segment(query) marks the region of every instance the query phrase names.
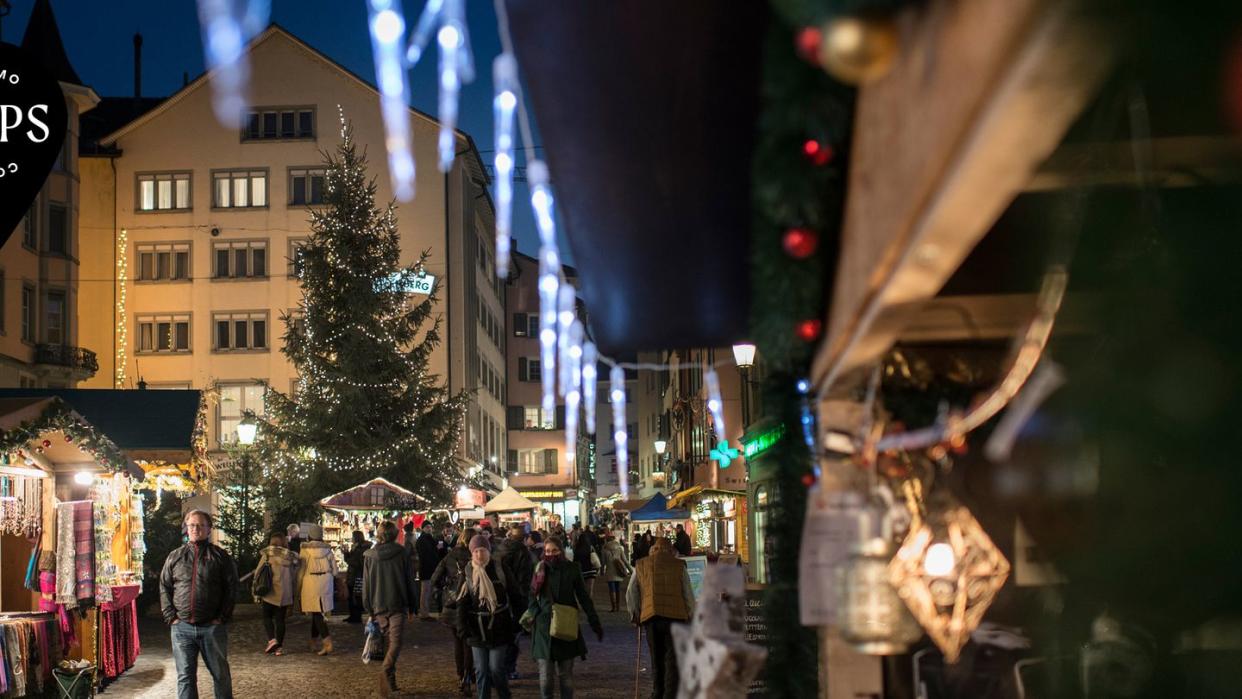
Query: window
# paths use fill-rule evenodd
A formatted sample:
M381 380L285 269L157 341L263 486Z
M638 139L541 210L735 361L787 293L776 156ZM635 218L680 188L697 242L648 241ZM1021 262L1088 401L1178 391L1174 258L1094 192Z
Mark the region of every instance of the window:
M519 360L519 380L526 382L541 382L541 359L521 357Z
M518 449L516 454L518 472L532 474L554 474L558 472L558 449Z
M313 107L298 107L280 108L271 107L256 109L248 112L242 140L307 139L314 138L315 111Z
M35 377L24 374L19 374L19 388L34 388L38 386Z
M138 174L137 179L138 211L148 211L187 210L191 208L191 172L171 172L166 173Z
M289 205L316 205L323 204L325 170L321 168L301 168L289 170Z
M44 310L45 318L44 334L46 344L66 344L66 296L64 291L49 291L44 300L45 306Z
M243 171L213 172L213 206L217 208L259 208L267 206L267 172L263 170L249 170Z
M53 203L49 205L48 228L48 234L46 251L65 255L69 254L68 209L62 204Z
M21 340L28 342L34 342L35 318L35 291L33 286L27 285L23 285L22 289L21 304Z
M136 317L137 341L137 353L159 353L188 352L190 348L190 314L180 314L141 315Z
M519 337L524 337L537 338L539 333L539 321L538 314L530 313L513 313L513 335Z
M218 384L218 412L217 435L219 444L235 443L237 438L236 429L244 414L248 411L258 416L264 416L264 401L265 385L252 383L241 383L237 384Z
M524 421L525 429L531 430L536 429L551 430L556 429L556 416L555 411L545 411L539 406L524 406Z
M158 281L185 281L190 279L190 243L158 243L136 245L135 248L138 262L136 268L135 281L153 282Z
M267 241L234 241L213 244L213 279L238 278L261 278L267 276L267 263L266 259Z
M234 313L218 313L213 315L213 347L215 351L268 350L267 334L268 316L267 312L236 312Z
M32 205L23 221L23 244L28 247L33 249L37 248L38 234L38 201Z

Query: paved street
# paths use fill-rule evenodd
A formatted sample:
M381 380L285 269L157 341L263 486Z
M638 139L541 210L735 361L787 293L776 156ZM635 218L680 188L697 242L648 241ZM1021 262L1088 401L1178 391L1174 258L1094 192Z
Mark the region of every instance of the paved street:
M250 697L271 697L292 692L307 699L378 696L379 662L364 665L360 659L363 632L361 624L345 624L341 615L328 620L337 651L324 658L308 651L309 617L293 615L286 634L286 655L279 657L263 655L266 639L257 605L239 605L230 637L230 653L235 695L240 699ZM605 642L600 645L587 628L589 654L586 662L578 661L575 672L576 696L615 699L634 697L636 635L624 613L600 612L605 628ZM407 625L397 680L403 697L457 697L450 631L438 623L416 621ZM143 699L167 699L176 695L176 676L167 629L156 616L141 619L142 653L134 667L104 691L103 696ZM523 637L519 668L522 678L510 684L515 698L538 697L537 667L529 655L529 637ZM211 678L200 661L199 690L202 697L211 697ZM599 582L596 592L596 609L607 610L606 586ZM650 694L650 671L644 671L641 697ZM643 667L647 668L645 643L643 645Z

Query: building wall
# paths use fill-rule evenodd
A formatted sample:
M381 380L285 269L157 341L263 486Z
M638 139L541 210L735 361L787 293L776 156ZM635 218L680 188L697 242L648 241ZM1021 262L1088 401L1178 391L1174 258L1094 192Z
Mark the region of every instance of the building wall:
M36 355L37 345L59 345L69 348L79 348L79 318L76 308L81 294L79 260L84 255L79 240L79 209L80 183L78 149L81 114L95 106L99 100L88 88L62 83L68 114L68 127L61 153L27 215L0 249L0 270L3 274L2 297L0 301L0 386L76 387L90 372L82 368L74 369L72 357L68 362L40 360ZM51 250L51 211L64 211L64 253ZM27 332L23 332L23 289L28 290L32 304ZM59 313L58 332L53 332L51 295L63 298Z
M250 103L256 107L312 107L315 111L315 138L296 140L243 141L238 130L221 126L213 115L207 77L170 98L166 110L148 113L118 138L115 181L101 165L91 169L97 179L85 184L97 206L92 208L93 226L103 233L84 241L93 277L115 278L116 259L114 235L126 239L128 274L122 320L128 336L122 361L126 387L141 379L154 386L184 384L208 389L220 382L247 382L257 378L286 393L292 387L296 372L279 350L284 328L279 316L297 305L302 289L289 273L290 244L309 235L309 207L290 203L289 169L322 166L320 151L333 151L341 136L337 106L353 126L355 142L369 154L369 173L375 179L377 205L382 207L393 198L383 144L384 134L376 92L280 30L269 29L251 48ZM417 171L415 200L397 205L402 263L413 263L423 249L432 252L427 270L441 279L440 312L444 315L443 342L430 358L430 370L448 382L469 362L466 343L452 341L462 324L473 321L473 311L461 308L449 286L463 271L460 261L450 258L450 232L463 230L462 220L475 220L459 208L465 199L453 189L466 180L462 156L447 178L435 169L438 126L431 119L410 112ZM229 169L265 170L267 174L267 207L221 210L212 206L212 172ZM213 352L213 313L244 311L267 313L267 350ZM137 174L174 172L191 172L191 207L186 211L147 212L137 211ZM155 282L134 281L138 266L137 246L161 243L190 244L191 280ZM158 314L190 314L190 351L178 353L138 353L138 317ZM266 242L267 277L213 280L213 245L251 240ZM113 313L84 317L90 336L102 340L112 335ZM217 442L218 407L209 422L213 448ZM103 206L114 186L112 212ZM469 152L467 139L460 138L459 152ZM490 207L485 197L476 207Z

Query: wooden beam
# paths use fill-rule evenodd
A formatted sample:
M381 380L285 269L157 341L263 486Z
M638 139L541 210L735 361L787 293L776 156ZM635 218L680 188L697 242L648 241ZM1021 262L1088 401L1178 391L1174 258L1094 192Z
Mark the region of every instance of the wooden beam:
M932 298L1055 148L1110 67L1111 52L1097 25L1077 14L1078 4L1070 1L1012 0L935 0L904 12L899 21L903 53L891 74L859 91L840 259L823 344L813 364L812 377L822 396L844 374L877 361L928 299Z
M1242 139L1230 136L1184 136L1156 138L1145 142L1124 142L1068 144L1060 147L1043 163L1023 189L1028 192L1051 191L1077 187L1116 186L1138 187L1148 185L1167 188L1197 186L1213 183L1236 183L1239 176L1236 165L1242 158Z

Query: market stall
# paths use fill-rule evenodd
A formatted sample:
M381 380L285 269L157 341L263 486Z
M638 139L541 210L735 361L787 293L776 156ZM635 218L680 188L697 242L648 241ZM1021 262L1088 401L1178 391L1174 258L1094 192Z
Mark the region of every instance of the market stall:
M515 522L534 527L534 514L538 508L535 504L512 488L508 487L499 493L496 497L491 499L483 508L486 515L495 516L502 529L507 524Z
M627 540L635 534L649 531L658 536L672 536L676 525L691 526L690 514L687 510L678 508L668 509L668 499L663 493L656 493L642 506L632 512L630 516L630 528L626 535Z
M517 489L518 493L538 506L534 515L536 527L542 529L558 524L567 528L582 517L582 503L579 490L572 488L545 487L541 488L531 488Z
M322 499L318 502L324 511L321 518L324 540L333 550L339 570L346 570L342 543L348 543L354 530L362 531L369 541L375 541L376 530L382 521L391 519L397 523L399 530L403 529L406 522L413 521L416 528L420 527L428 512L426 498L382 478L376 478Z
M748 561L747 510L747 492L706 488L702 486L695 486L678 493L668 500L668 507L688 510L692 526L687 528L695 549L714 555L736 555L744 562Z

